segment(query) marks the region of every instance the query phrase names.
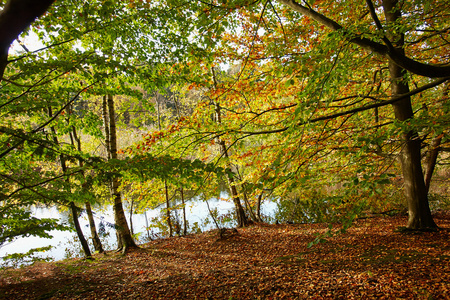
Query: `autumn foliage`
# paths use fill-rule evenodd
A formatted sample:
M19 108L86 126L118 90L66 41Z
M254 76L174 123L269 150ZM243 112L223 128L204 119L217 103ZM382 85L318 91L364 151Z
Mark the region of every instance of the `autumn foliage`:
M448 213L431 214L438 208L448 209L450 101L449 28L449 0L385 0L347 1L303 0L253 1L229 0L193 1L96 0L79 2L57 1L28 28L29 20L17 28L21 40L33 35L42 43L42 48L31 51L18 39L19 50L1 54L0 120L0 245L26 235L48 236L47 231L60 228L52 219L36 225L27 209L33 205L73 206L74 221L77 207L108 205L111 193L116 199L114 207L120 209L122 199L129 202L133 214L164 205L165 215L159 220L170 228L168 236L172 236L171 215L186 209L189 200L219 198L227 188L229 201L234 203L238 228L259 223L220 240L214 232L153 241L128 256L97 256L95 261L57 262L4 273L2 294L6 298L192 298L240 299L245 298L448 298ZM325 223L320 225L262 225L261 203L268 200L279 203L276 219L301 223ZM348 231L312 248L305 247L328 231L325 222ZM5 3L18 3L26 11L25 0L2 1L0 15L15 18ZM371 218L391 212L409 213L409 218ZM392 233L402 222L418 234ZM108 97L109 117L100 101ZM2 44L6 50L11 41Z

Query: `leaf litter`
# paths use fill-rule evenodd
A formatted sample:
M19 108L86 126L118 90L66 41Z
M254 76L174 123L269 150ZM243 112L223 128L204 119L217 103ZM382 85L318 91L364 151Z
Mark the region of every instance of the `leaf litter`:
M399 233L394 230L406 222L405 216L367 218L359 220L345 233L330 238L308 249L308 244L328 228L327 224L282 224L274 225L260 224L240 229L225 239L219 239L217 230L200 234L156 240L141 246L141 248L124 256L118 253L96 254L94 260L73 259L47 263L39 263L23 268L2 270L0 274L0 299L450 299L450 212L439 212L433 217L442 230L417 234Z

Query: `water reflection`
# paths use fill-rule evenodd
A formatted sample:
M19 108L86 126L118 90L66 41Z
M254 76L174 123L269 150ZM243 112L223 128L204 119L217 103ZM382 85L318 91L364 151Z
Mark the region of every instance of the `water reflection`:
M37 237L32 237L20 238L9 244L3 245L0 249L0 257L14 253L24 253L33 248L43 247L51 245L52 249L43 253L39 254L39 257L49 257L55 260L60 260L69 256L78 255L79 244L76 238L76 233L67 231L50 231L50 233L54 238L48 239ZM113 227L114 219L112 207L110 206L105 209L93 209L96 226L100 233L103 244L106 249L114 249L117 245L115 231ZM211 229L215 226L210 218L206 202L198 200L186 202L186 218L191 230L195 227L203 231ZM162 236L157 228L152 228L147 232L148 223L150 225L151 220L158 217L160 213L160 209L151 209L142 214L132 214L133 231L138 237L138 243L142 243L148 240L149 235L153 238ZM56 218L67 223L71 219L67 211L59 211L57 207L31 207L33 216L40 218ZM234 207L232 202L230 202L213 198L208 201L211 210L216 210L219 216L227 215L233 211ZM268 201L262 204L261 212L263 215L272 216L277 204L273 202ZM82 214L79 220L84 234L86 238L90 237L89 223L86 214ZM125 208L128 221L130 216L129 210ZM181 218L182 213L178 210L178 217ZM228 228L236 224L227 224ZM226 198L226 195L221 195L221 199Z

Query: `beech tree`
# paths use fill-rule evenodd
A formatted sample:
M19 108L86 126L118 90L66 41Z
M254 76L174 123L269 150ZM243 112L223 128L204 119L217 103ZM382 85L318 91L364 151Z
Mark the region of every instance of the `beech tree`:
M409 214L407 228L420 230L435 229L428 202L427 189L433 168L427 167L427 184L422 171L422 151L426 146L432 163L439 151L448 141L448 93L445 87L450 77L448 62L449 8L448 1L419 0L400 2L396 0L370 1L297 1L293 0L263 1L167 1L152 3L145 1L85 1L81 7L79 1L67 0L52 6L52 1L9 0L0 14L0 72L2 79L0 107L5 118L1 124L2 199L22 198L24 205L32 204L32 195L49 202L57 200L48 186L53 179L75 177L89 168L131 181L144 182L156 178L186 189L192 181L197 186L207 171L226 174L237 207L240 195L236 185L252 189L254 201L265 191L279 191L278 196L286 195L307 185L313 190L346 186L350 193L356 194L366 189L376 190L375 185L386 181L386 174L395 169L394 157L400 160ZM196 101L196 110L165 128L150 133L140 144L128 149L124 159L111 159L108 163L84 150L60 146L48 139L45 129L62 121L61 115L78 97L110 94L143 97L137 86L144 87L148 93L174 84L204 91ZM35 33L44 45L43 49L8 55L8 46L24 31ZM207 153L215 140L219 142L223 154L247 169L239 177L210 164L217 164L217 157ZM82 160L84 164L61 173L39 168L60 155ZM210 70L223 65L239 65L238 72L228 81L214 82ZM98 138L98 118L91 114L82 118L77 128L86 128ZM134 244L126 230L126 221L120 212L116 181L114 194L119 214L116 221L122 224L125 248ZM204 147L203 158L197 149L185 153L195 145ZM43 116L42 109L52 107L54 115ZM238 221L244 226L245 214L241 206ZM163 138L171 140L159 148L154 144ZM110 148L110 155L119 152Z
M391 80L392 99L410 93L406 71L431 78L441 77L445 79L438 82L444 82L450 75L450 67L443 65L431 64L409 57L407 51L405 43L405 35L412 30L422 31L421 28L401 28L402 20L402 14L413 14L416 9L422 9L425 14L427 10L431 9L430 2L408 5L395 0L383 0L380 5L384 12L385 26L381 21L371 0L366 1L366 8L377 28L372 33L372 37L368 38L351 31L331 18L313 9L307 2L287 1L280 0L279 2L317 22L322 25L340 33L343 38L369 51L387 58ZM402 148L400 158L405 184L405 194L408 204L409 219L407 227L411 229L432 229L436 227L430 212L421 164L421 141L416 131L407 128L403 134ZM414 117L411 101L411 96L404 96L391 104L396 118L399 122L406 122ZM437 4L433 13L437 13L435 23L445 29L443 19L439 19L439 15L445 14L445 2ZM443 39L440 44L431 46L445 49L450 45ZM430 35L420 36L422 41L431 39ZM425 43L421 43L425 47L431 47ZM440 30L432 29L435 33ZM424 27L429 24L420 24Z
M59 122L67 107L76 102L80 95L87 98L91 95L105 94L104 86L106 81L113 81L115 86L114 93L136 95L140 93L129 86L135 74L152 78L149 85L157 86L160 79L155 75L160 71L157 66L169 51L154 42L159 40L158 34L170 39L172 28L161 27L159 21L154 23L155 28L142 21L147 13L158 16L159 7L152 8L145 2L138 9L131 3L110 1L86 2L80 7L80 1L67 1L51 7L52 1L10 1L5 5L0 17L2 50L6 53L11 42L24 30L24 35L32 32L38 36L44 48L32 51L23 46L24 51L12 54L5 63L6 55L2 55L2 69L3 79L1 108L3 113L9 117L2 121L2 172L5 190L2 190L2 198L11 199L18 197L24 206L45 200L49 203L56 202L57 198L47 189L49 183L58 178L68 178L92 169L95 162L103 159L82 150L77 153L68 147L59 147L48 141L45 128ZM54 158L55 153L65 155L73 159L80 159L84 164L60 175L55 172L46 172L44 177L30 162L37 160L45 166L45 160ZM85 113L78 123L84 134L99 136L98 129L98 119L93 113ZM22 166L14 162L17 149L22 152L23 164L28 166L26 170L26 181L22 180L18 187L17 175ZM21 196L20 191L43 194L33 201L27 201ZM152 44L153 50L148 52L137 50L143 48L127 41L139 41L147 46ZM54 115L50 117L43 116L40 110L49 106L54 107ZM144 68L149 55L155 60L152 69ZM47 229L49 224L55 224L54 220L43 220L42 227ZM37 16L41 16L30 29L28 26ZM23 234L28 234L35 231L27 230ZM132 242L127 242L124 246L131 246ZM148 33L154 33L153 40ZM128 22L131 18L137 22ZM119 39L124 43L116 43ZM42 15L48 9L46 14Z
M120 183L118 178L115 176L111 178L110 191L113 202L114 217L118 240L119 249L125 252L132 248L137 248L137 246L133 239L124 213L121 195L119 189ZM118 159L117 148L117 139L116 122L115 120L116 116L114 106L114 101L112 95L105 96L103 101L106 137L106 145L109 159L116 160Z
M405 3L396 1L358 2L306 1L280 0L278 5L269 1L213 3L197 2L197 6L192 5L200 15L193 29L203 33L198 40L212 46L216 63L241 59L244 69L272 64L273 71L266 70L259 72L259 80L267 85L276 80L286 83L293 101L284 107L279 106L277 110L291 111L295 115L286 126L267 126L266 130L251 129L245 121L238 125L222 126L223 130L217 134L232 133L240 135L239 139L247 135L279 134L297 129L303 134L308 124L326 124L327 133L339 132L356 114L391 106L397 128L401 132L398 144L401 149L398 156L401 164L409 216L407 228L420 230L435 229L436 225L431 216L421 163L421 150L423 143L414 115L422 103L432 104L432 97L425 99L424 95L429 95L449 79L448 53L448 22L445 16L448 12L448 1L420 1ZM242 91L239 87L245 79L243 71L235 83L217 90L216 98L226 99L234 90ZM359 80L371 82L367 79L381 75L381 89L361 85ZM389 81L384 81L384 68L389 68ZM333 128L326 122L333 120L339 124ZM261 111L254 118L260 118L268 113ZM417 86L414 90L408 89L411 81ZM342 72L345 79L337 78L337 72ZM278 91L287 95L283 88L278 85ZM414 95L422 95L419 103L413 103L419 97ZM248 102L248 98L241 97L242 103ZM211 19L215 20L212 26L207 25ZM258 78L257 73L253 71L252 78ZM377 124L381 129L389 124ZM390 85L391 93L385 90ZM348 83L354 83L350 90ZM226 107L232 111L235 107ZM383 112L387 117L390 112ZM234 29L241 27L242 31Z

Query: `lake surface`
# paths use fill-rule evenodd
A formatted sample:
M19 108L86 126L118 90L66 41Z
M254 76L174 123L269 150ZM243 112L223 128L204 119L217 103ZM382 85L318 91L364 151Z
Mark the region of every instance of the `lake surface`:
M54 260L60 260L72 256L80 256L81 246L76 237L76 233L68 231L55 231L49 233L54 237L50 239L34 237L19 238L13 242L2 246L0 249L0 257L14 253L24 253L32 249L51 245L54 248L38 255L40 257L48 257ZM186 203L186 218L191 229L196 221L199 228L203 231L216 228L210 216L206 201L194 200ZM133 227L134 233L139 235L138 243L143 243L146 239L148 234L147 229L147 224L151 225L151 220L160 215L160 209L147 210L145 214L133 214ZM56 218L64 221L68 219L68 212L61 212L55 207L32 207L31 209L34 216L38 218ZM97 230L100 228L100 223L107 224L114 224L114 219L113 212L111 207L101 210L93 208ZM234 211L234 206L232 202L215 199L207 200L211 210L217 209L218 215L221 216L228 214ZM104 248L109 249L115 249L117 246L115 231L111 226L103 226L106 234L101 237ZM276 208L276 202L267 201L262 203L261 214L267 216L273 216ZM86 214L82 214L79 220L86 239L90 238L90 232ZM158 229L152 227L153 237L160 235ZM126 216L129 221L129 210L125 206ZM236 225L232 223L228 223L225 227L230 227ZM178 210L179 217L182 218L182 211ZM227 194L222 194L221 199L226 198Z

